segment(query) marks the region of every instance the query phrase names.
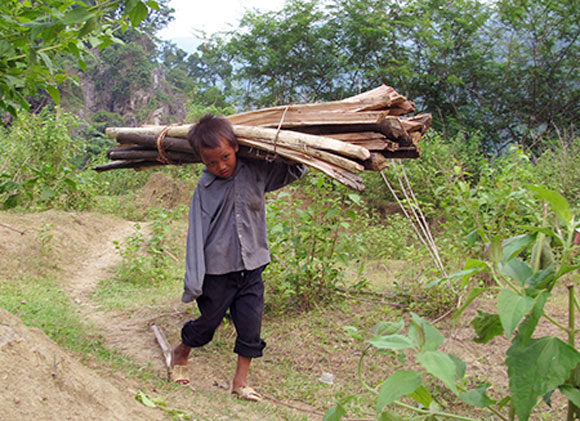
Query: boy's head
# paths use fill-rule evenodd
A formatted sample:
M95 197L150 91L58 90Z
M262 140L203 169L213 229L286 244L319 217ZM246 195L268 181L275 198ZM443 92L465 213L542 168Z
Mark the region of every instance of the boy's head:
M207 114L188 132L188 140L195 152L199 155L211 174L221 178L230 178L234 173L236 165L236 152L240 149L231 124L228 120L211 114Z

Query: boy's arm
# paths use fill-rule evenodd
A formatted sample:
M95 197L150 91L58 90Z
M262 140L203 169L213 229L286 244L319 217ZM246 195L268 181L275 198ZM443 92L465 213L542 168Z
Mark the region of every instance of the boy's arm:
M205 260L204 253L205 235L207 231L207 222L203 215L198 191L196 191L192 199L189 215L189 221L186 248L186 269L184 283L184 291L182 297L182 302L190 302L196 299L202 294L203 280L205 276Z
M275 163L267 163L271 167L267 169L267 178L265 187L265 191L267 192L279 189L303 176L306 173L307 169L303 164L290 165L283 163L277 162Z

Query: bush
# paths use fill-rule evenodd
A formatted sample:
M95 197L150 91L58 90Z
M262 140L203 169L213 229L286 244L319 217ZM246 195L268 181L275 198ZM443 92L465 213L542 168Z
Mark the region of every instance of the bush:
M358 217L360 198L357 194L341 192L336 183L319 174L309 174L301 184L302 189L291 197L286 190L278 192L275 200L268 201L267 212L271 253L273 262L269 269L270 291L267 304L269 309L286 310L307 310L320 304L332 301L336 296L336 289L343 279L345 266L354 257L361 255L359 234L352 228L352 224Z
M83 140L72 136L73 131L79 124L78 118L59 109L49 110L45 108L41 114L20 113L12 127L4 132L0 138L0 149L4 151L6 157L0 164L0 202L4 209L20 206L29 209L41 210L53 208L81 210L88 207L95 193L95 186L90 177L78 170L74 164L83 153Z

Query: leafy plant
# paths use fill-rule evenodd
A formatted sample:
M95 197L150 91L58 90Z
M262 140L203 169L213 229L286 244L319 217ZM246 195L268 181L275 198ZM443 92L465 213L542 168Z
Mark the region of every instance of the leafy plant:
M304 187L303 191L306 195L305 200L290 200L289 194L284 191L277 193L277 200L268 202L267 208L270 247L272 251L273 263L270 272L275 281L271 284L274 294L268 294L276 303L270 306L280 309L289 309L293 308L306 309L331 300L335 297L335 289L342 279L344 268L353 253L357 255L361 242L353 238L356 234L350 232L352 221L358 217L356 209L360 202L360 197L356 194L350 193L345 196L331 192L337 186L321 176L309 176L312 185Z
M465 287L469 285L472 277L485 272L491 276L494 285L484 286L477 282L472 286L464 303L454 316L456 320L476 298L485 293L497 293L497 313L487 313L481 310L471 323L477 335L475 342L485 344L497 336L504 334L513 341L506 353L506 362L510 385L510 395L495 401L486 394L490 384L485 382L469 389L464 379L466 367L464 362L452 355L438 351L445 338L433 325L412 313L407 335L402 334L405 324L403 320L377 324L374 337L365 342L356 329L347 327L349 334L364 346L360 362L374 348L397 354L403 360L408 357L404 351L411 352L422 370L397 370L377 387L370 386L361 379L366 388L377 395L377 412L384 420L393 417L386 407L394 405L419 414L425 418L436 416L468 420L472 418L442 412L440 406L423 381L425 372L437 379L462 402L489 411L498 418L528 420L540 397L549 404L552 393L558 389L569 401L568 420L574 419L580 412L579 386L580 354L574 345L575 330L574 317L580 306L574 294L574 287L569 285L569 327L565 326L547 313L545 308L555 286L580 267L580 263L574 256L573 238L576 230L580 225L573 215L567 201L558 193L537 185L528 185L527 189L545 203L542 213L544 224L540 226L526 226L528 232L502 241L497 236L489 243L489 260L468 259L463 270L454 274L452 278L461 279ZM541 318L546 319L568 335L568 344L555 336L536 337L534 334ZM342 402L327 412L325 419L340 419L345 410ZM405 396L419 403L419 408L400 401Z
M73 166L78 156L83 154L79 139L73 136L73 132L80 122L71 114L58 109L54 112L48 109L36 115L25 112L21 113L14 123L10 131L0 138L0 146L6 153L6 158L3 162L0 178L0 201L4 210L19 206L43 209L54 207L69 209L82 209L88 207L95 193L95 187L89 175L81 172Z

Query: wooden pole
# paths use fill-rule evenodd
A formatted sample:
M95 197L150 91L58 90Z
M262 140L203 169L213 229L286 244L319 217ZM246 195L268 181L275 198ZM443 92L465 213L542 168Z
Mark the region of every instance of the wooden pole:
M164 359L167 369L171 369L172 355L172 351L168 342L162 330L157 326L154 323L151 328L160 347L164 357Z

